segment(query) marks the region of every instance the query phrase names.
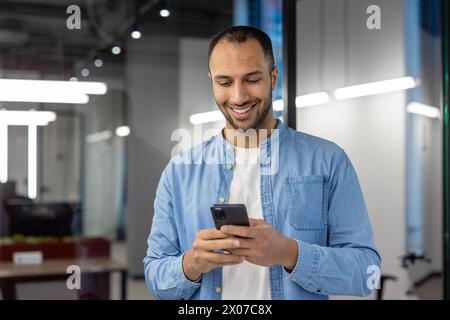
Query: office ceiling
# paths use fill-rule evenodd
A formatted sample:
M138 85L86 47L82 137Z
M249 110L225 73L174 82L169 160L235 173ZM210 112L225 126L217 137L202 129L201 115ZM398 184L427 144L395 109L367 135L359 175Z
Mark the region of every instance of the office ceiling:
M104 53L104 60L120 61L124 55L116 56L109 54L112 42L125 43L137 16L142 24L143 36L147 34L154 34L185 37L209 37L232 23L233 0L172 0L167 2L172 14L167 18L163 18L158 14L165 2L158 0L137 0L133 1L113 0L0 0L0 70L27 70L42 73L50 73L63 74L70 73L77 61L93 56L97 53ZM66 26L67 13L66 8L73 3L81 7L81 30L69 30Z

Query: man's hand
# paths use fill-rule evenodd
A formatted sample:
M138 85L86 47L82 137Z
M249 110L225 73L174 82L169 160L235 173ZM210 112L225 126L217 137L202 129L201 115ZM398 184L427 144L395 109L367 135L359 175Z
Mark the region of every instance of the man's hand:
M238 249L232 249L228 251L233 254L239 256L245 256L245 260L258 265L265 266L271 266L277 264L284 266L287 270L292 271L296 264L298 252L298 246L295 240L286 237L279 233L270 225L263 220L250 219L250 227L236 226L224 226L220 229L225 235L243 237L238 240L240 244Z
M218 267L238 264L243 262L244 258L236 254L222 253L214 252L218 250L224 250L229 251L240 246L240 240L232 236L226 234L216 229L204 229L197 232L192 248L183 255L183 270L187 278L193 281L197 281L203 273L206 273L212 269Z

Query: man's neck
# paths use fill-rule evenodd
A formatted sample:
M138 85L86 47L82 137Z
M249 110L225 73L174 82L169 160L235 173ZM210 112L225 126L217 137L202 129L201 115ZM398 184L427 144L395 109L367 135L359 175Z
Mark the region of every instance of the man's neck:
M222 131L223 137L236 147L245 148L255 148L259 147L260 143L266 140L271 136L272 132L278 125L278 121L272 115L271 119L268 119L262 123L262 125L257 128L251 129L244 131L240 129L235 129L228 123Z

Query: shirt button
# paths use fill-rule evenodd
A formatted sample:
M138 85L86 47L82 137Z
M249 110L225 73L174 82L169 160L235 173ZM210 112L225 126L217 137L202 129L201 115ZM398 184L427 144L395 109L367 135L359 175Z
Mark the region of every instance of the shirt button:
M219 200L220 203L222 203L226 200L222 197L220 197Z
M321 293L321 290L319 289L316 290L317 293Z
M231 164L227 164L226 167L229 171L230 170L232 169L232 165Z
M221 291L221 287L216 287L216 289L215 289L217 293L220 293Z

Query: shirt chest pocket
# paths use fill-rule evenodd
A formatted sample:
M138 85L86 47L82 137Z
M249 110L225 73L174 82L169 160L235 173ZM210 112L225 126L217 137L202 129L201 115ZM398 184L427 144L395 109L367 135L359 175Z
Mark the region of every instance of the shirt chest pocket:
M287 206L290 225L297 230L324 230L326 225L326 181L325 176L316 175L304 176L286 177L287 198L288 200Z

